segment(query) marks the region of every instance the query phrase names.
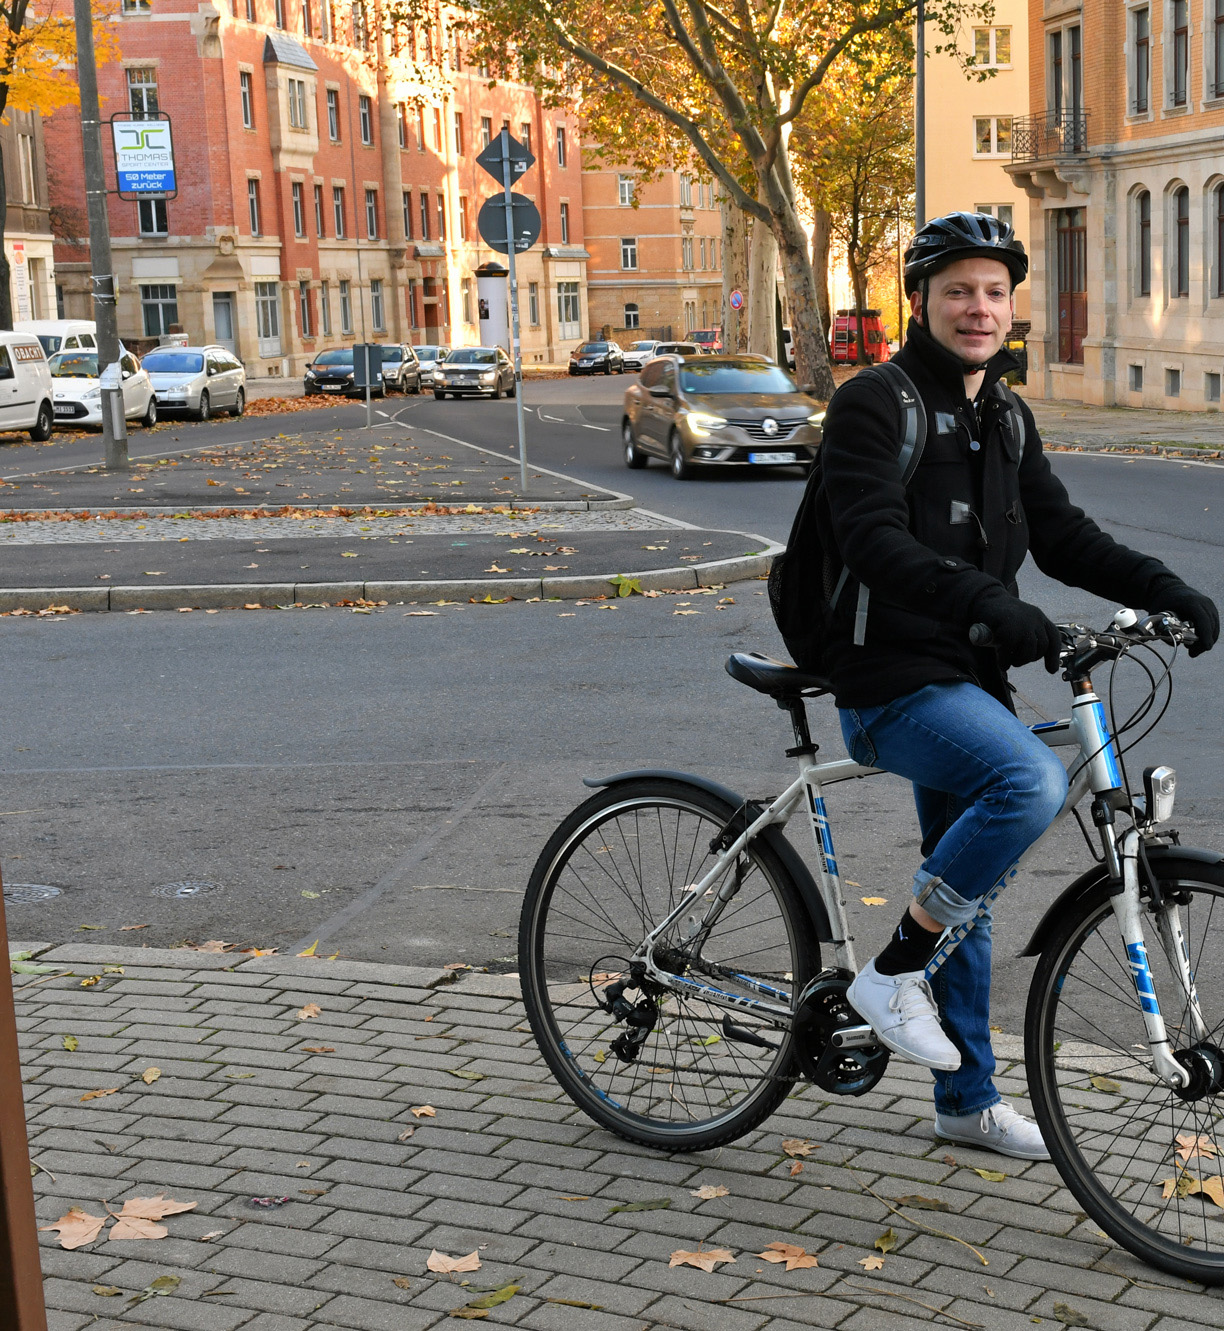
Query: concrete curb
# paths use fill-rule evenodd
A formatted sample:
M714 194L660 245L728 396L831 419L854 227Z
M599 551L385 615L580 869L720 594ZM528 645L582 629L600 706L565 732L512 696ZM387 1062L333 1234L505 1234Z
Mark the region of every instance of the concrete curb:
M522 498L509 501L503 498L465 498L461 503L453 496L430 497L409 503L352 503L288 504L280 507L317 511L325 516L347 514L356 517L405 514L414 515L429 504L456 510L460 516L469 505L488 511L487 516L499 516L499 509L511 514L529 509L556 511L621 511L637 507L637 502L632 496L607 491L613 498L593 500L553 500ZM275 511L277 506L270 504L216 505L208 504L123 506L94 505L74 506L70 504L53 507L0 510L0 526L7 522L6 512L79 513L83 512L113 514L122 517L141 515L153 520L189 520L197 514L222 513L238 516L263 510Z
M746 533L746 540L758 541L764 549L757 553L683 567L571 577L303 583L184 584L169 586L127 586L0 589L0 612L18 610L34 612L60 606L82 611L113 611L242 608L355 601L392 601L514 599L585 599L617 594L613 579L621 576L636 581L642 591L684 591L766 576L776 555L786 547Z
M1043 449L1048 452L1092 453L1131 457L1145 456L1168 460L1193 461L1205 465L1224 465L1224 449L1193 446L1166 445L1153 443L1122 443L1062 442L1043 438Z

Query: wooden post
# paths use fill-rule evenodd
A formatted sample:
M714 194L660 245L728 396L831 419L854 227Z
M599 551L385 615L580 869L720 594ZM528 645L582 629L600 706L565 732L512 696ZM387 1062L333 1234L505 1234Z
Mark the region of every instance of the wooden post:
M47 1331L30 1164L24 1110L11 971L6 969L0 984L0 1326L12 1331ZM0 880L0 934L5 962L10 956Z

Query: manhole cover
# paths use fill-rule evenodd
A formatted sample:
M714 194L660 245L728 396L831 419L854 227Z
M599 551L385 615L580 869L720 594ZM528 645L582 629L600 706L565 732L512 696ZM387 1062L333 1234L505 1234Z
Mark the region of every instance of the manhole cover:
M163 897L181 899L191 898L223 890L220 884L206 881L183 881L168 884L155 888L152 894Z
M51 885L27 883L6 883L3 889L3 896L6 901L22 904L33 904L53 898L61 894L62 889Z

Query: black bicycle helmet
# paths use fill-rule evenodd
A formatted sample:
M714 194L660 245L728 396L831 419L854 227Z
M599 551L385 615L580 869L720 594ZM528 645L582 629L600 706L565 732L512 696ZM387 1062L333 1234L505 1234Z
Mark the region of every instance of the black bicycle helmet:
M1011 225L991 215L973 212L954 212L928 221L918 229L904 255L904 283L907 296L918 289L922 283L948 264L963 258L979 256L1001 260L1011 273L1013 287L1025 279L1028 271L1028 258Z

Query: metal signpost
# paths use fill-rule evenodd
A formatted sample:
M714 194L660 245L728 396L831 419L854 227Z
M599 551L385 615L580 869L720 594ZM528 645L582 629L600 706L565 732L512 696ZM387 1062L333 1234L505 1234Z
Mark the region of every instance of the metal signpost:
M376 372L381 373L381 348L376 344L360 343L354 345L353 352L354 374L354 387L365 388L366 422L367 429L372 427L372 388Z
M503 128L498 135L476 158L477 162L503 186L503 197L499 208L495 195L483 204L478 217L478 231L487 244L508 257L512 344L516 386L516 414L519 449L521 491L527 491L527 475L524 407L523 402L520 322L515 254L527 250L540 237L541 221L538 210L530 200L512 194L511 181L526 172L535 160L530 150Z

